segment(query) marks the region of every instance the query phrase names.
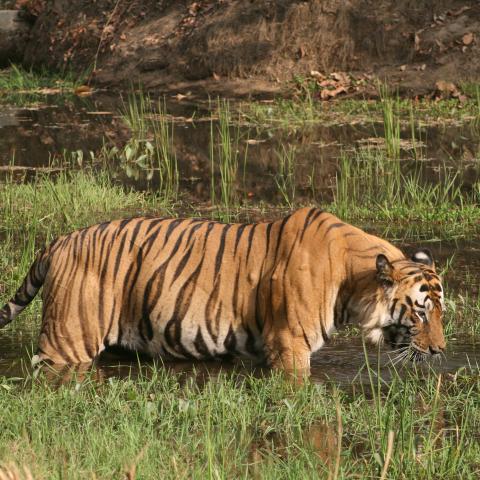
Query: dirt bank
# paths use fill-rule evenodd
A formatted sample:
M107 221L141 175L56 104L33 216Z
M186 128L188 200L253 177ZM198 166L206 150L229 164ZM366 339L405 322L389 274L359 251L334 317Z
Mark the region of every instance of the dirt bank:
M58 69L69 67L79 71L94 68L93 81L103 85L125 86L132 82L140 82L149 88L176 91L197 87L213 93L244 94L277 91L296 75L308 75L312 70L324 73L344 71L377 75L399 84L412 94L432 92L437 80L458 82L478 79L480 72L480 37L480 6L477 0L309 0L207 0L197 1L175 0L78 0L74 2L67 0L21 2L37 17L24 58L26 65L48 66Z

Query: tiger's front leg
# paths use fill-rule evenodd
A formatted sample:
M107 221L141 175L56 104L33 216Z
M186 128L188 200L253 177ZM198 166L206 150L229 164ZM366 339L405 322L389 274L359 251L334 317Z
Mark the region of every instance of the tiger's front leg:
M298 377L310 375L310 362L311 350L303 336L296 336L288 328L278 332L272 332L264 336L264 345L267 361L272 368L282 370L289 374L293 374Z

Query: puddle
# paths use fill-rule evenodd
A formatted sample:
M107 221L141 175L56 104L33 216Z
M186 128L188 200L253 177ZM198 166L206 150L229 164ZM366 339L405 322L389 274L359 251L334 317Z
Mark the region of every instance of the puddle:
M268 368L226 361L210 361L206 362L190 361L160 362L154 363L149 359L136 357L135 353L129 354L114 351L109 351L101 355L94 368L94 378L102 382L111 377L120 378L135 378L141 375L147 375L154 364L158 368L166 368L184 381L192 377L199 385L223 372L234 371L261 376L269 372ZM362 372L365 362L364 348L360 338L343 338L339 335L312 356L311 365L311 377L314 382L320 383L332 381L342 386L357 385L369 385L368 375ZM12 335L3 329L0 333L0 377L15 378L23 378L31 373L30 357L35 348L37 333L23 332ZM429 362L419 366L424 369L432 369L439 373L453 373L465 367L479 368L480 364L480 345L456 341L450 341L445 358L440 362ZM382 378L388 382L392 375L392 363L394 356L385 348L378 352L377 347L367 346L367 360L375 371L379 371ZM79 367L56 367L50 371L50 378L60 382L68 381L75 375L80 377L91 369L87 366ZM400 371L406 371L410 368L408 363L401 367L395 366ZM381 365L378 369L378 359Z
M279 167L279 153L286 147L295 149L296 159L294 178L297 199L320 198L327 200L332 198L332 192L342 152L379 143L374 141L383 135L383 125L368 123L332 125L315 124L300 131L288 132L277 129L240 128L239 176L243 179L237 185L241 195L257 201L277 202L282 200L275 178ZM54 96L47 103L34 108L0 107L0 166L7 167L13 163L19 167L51 167L61 161L64 151L83 150L86 159L89 151L97 152L103 146L103 136L112 144L123 145L129 137L129 133L119 113L124 108L122 98L106 95L85 98L59 99ZM477 157L480 144L478 133L468 126L455 125L422 127L417 144L423 153L421 162L408 160L411 156L410 129L402 131L405 160L403 170L420 169L425 181L436 181L443 170L450 168L460 169L461 173L457 180L468 190L480 177L480 163ZM167 112L177 119L174 129L174 146L179 166L181 190L194 196L196 200L204 201L210 199L211 173L210 146L210 125L208 112L203 105L196 105L170 100L167 104ZM141 189L158 189L156 175L149 181L145 170L135 180L120 169L117 173L120 182ZM243 160L246 151L247 155L246 168L243 172Z

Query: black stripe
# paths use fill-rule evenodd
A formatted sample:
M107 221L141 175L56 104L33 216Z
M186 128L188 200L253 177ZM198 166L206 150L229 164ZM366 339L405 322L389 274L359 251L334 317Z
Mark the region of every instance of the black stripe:
M117 234L121 233L131 222L137 219L136 217L131 217L133 218L124 219L120 222L118 227L117 230Z
M318 209L317 207L316 212L312 218L310 224L312 225L315 221L324 211L320 209Z
M239 286L240 272L238 268L235 277L235 278L232 301L232 309L236 320L238 317L238 304Z
M323 226L322 225L330 218L328 217L322 220L318 223L317 228L315 233L318 233L319 229Z
M156 219L152 219L149 221L149 225L147 229L146 228L145 236L147 236L151 231L154 227L161 223L166 219L164 218L158 218Z
M138 221L132 233L132 235L130 239L129 252L131 252L135 244L136 239L139 233L141 227L143 223L143 219Z
M139 332L141 337L145 344L147 341L151 341L153 339L154 335L153 327L149 316L147 315L143 315L139 322ZM144 332L145 330L146 334L145 336Z
M305 332L302 326L304 340L310 351L312 350L310 343ZM324 339L324 341L326 341L328 340L325 340L325 336ZM322 337L323 335L323 330L322 332Z
M279 249L280 243L282 239L282 234L286 224L290 218L292 216L290 215L286 216L281 222L280 228L278 233L277 242L275 250L274 265L276 264L276 261Z
M246 352L254 356L258 353L257 352L255 348L255 337L251 330L247 327L245 327L245 330L247 337L245 344L245 348Z
M320 321L321 329L322 338L326 344L329 340L329 338L326 331L324 326L322 322L323 321Z
M392 305L390 309L390 315L392 319L393 317L398 300L398 298L395 298L392 303Z
M143 262L143 253L141 249L139 249L137 255L135 266L135 272L133 276L127 298L128 298L128 305L133 306L134 302L132 301L132 297L138 278L140 274Z
M330 225L329 225L325 233L326 236L331 230L343 227L347 226L346 225L345 223L334 223Z
M188 246L190 243L192 239L194 234L204 225L204 221L200 221L203 223L198 223L193 226L190 228L190 232L187 239L186 245Z
M185 221L182 219L177 219L172 221L171 221L167 229L164 240L164 241L162 249L165 246L174 230L182 223Z
M200 327L198 327L197 333L195 339L193 343L195 348L202 358L208 358L212 356L210 351L209 351L205 341L204 340Z
M125 232L122 237L117 253L115 260L113 278L116 279L120 267L121 259L122 261L123 252L128 232Z
M219 248L217 252L215 263L215 276L217 276L220 270L221 265L223 258L225 248L226 236L228 231L231 227L233 225L229 224L226 224L228 225L224 225L221 236Z
M315 208L311 208L307 215L306 216L300 239L300 243L303 239L307 228L308 228L310 219L315 212L316 210Z
M255 233L255 229L257 228L258 224L252 224L251 227L248 238L248 245L246 259L246 263L248 263L249 258L252 246L254 233Z
M190 247L182 258L178 264L172 279L171 281L171 285L177 280L187 264L193 250L193 245L190 246Z
M237 342L235 334L233 330L232 325L230 325L229 330L226 337L224 341L224 346L227 352L232 353L236 352L236 348Z
M268 223L266 229L266 254L267 256L270 246L271 231L272 229L273 223Z
M248 224L242 224L237 227L236 237L234 251L234 255L236 255L239 242L240 242L242 234L245 229L247 225Z

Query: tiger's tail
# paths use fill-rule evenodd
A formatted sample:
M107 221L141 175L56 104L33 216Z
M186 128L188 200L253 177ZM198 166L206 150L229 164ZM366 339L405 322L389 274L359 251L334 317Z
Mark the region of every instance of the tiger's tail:
M48 258L47 249L45 249L37 256L24 280L12 299L0 310L0 328L2 328L13 320L19 313L23 311L36 295L43 284L48 270Z

